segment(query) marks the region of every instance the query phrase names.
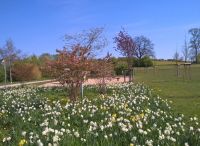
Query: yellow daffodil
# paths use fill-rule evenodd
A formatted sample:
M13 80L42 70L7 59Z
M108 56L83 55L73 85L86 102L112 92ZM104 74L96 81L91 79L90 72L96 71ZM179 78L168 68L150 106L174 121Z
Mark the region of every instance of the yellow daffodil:
M113 114L112 117L116 118L117 115L115 114Z
M141 113L140 116L143 120L144 117L144 113Z
M118 115L114 114L113 113L111 121L114 122L116 122L116 118L117 116Z
M144 113L142 113L140 114L135 116L131 116L131 118L130 119L134 122L144 118Z
M24 144L27 144L27 141L24 139L22 139L21 141L20 139L19 146L24 146Z

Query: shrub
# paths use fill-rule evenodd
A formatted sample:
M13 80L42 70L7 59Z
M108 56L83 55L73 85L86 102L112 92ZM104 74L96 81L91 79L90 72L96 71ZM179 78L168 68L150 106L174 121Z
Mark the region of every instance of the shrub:
M126 68L127 70L127 64L124 62L118 62L116 66L115 65L114 70L117 76L118 75L123 75L123 72Z
M0 82L3 82L4 80L4 70L2 66L0 66Z
M134 67L148 67L153 66L153 63L151 59L147 56L144 57L140 59L134 59L133 64Z
M15 81L26 81L37 80L41 78L41 71L40 71L38 66L34 64L27 63L23 63L20 62L16 63L15 62L13 69L13 77Z

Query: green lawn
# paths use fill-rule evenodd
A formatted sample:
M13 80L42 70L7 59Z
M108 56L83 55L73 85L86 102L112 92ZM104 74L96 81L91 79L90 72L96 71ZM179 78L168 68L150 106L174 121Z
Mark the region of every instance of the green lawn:
M185 114L187 116L196 116L200 119L200 65L192 65L191 68L191 79L190 81L189 76L185 76L184 73L184 69L182 66L180 69L180 75L178 78L176 75L176 67L173 65L170 65L166 66L158 66L156 69L152 68L145 69L143 68L137 68L135 71L135 78L136 82L143 82L148 85L156 91L161 97L166 98L174 102L172 105L177 113L178 112Z

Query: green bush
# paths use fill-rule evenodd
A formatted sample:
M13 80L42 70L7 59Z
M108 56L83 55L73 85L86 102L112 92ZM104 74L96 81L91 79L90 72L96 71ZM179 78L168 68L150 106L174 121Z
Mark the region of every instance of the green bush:
M118 62L114 68L115 74L118 75L123 75L123 70L127 69L127 63L125 62Z
M4 82L4 70L2 66L0 66L0 82Z
M153 63L151 59L147 56L144 57L140 59L133 59L133 67L148 67L153 66Z

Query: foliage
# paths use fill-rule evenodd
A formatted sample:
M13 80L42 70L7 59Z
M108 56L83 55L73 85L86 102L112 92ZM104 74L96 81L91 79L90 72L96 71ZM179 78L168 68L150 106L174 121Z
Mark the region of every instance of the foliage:
M123 75L123 71L127 69L127 65L126 60L125 58L116 58L114 59L116 60L112 61L114 65L114 70L116 75ZM153 62L152 59L151 59L147 56L144 57L140 59L136 58L132 58L132 62L133 62L132 66L135 67L148 67L153 66Z
M126 57L127 61L129 76L129 81L133 80L131 78L132 59L135 53L136 49L136 45L132 37L124 30L122 30L122 32L121 30L115 38L114 37L114 41L116 44L116 50L118 50L122 55Z
M134 58L133 61L134 59L133 63L133 67L149 67L153 66L153 64L152 59L151 59L147 56L142 57L144 58Z
M122 61L118 61L115 66L114 68L116 76L117 75L123 75L123 72L126 68L127 70L127 66L126 62Z
M29 63L17 62L16 62L13 67L13 77L15 81L26 81L37 80L41 79L41 72L38 67L37 65Z
M42 63L39 59L38 56L34 55L29 55L31 56L28 56L24 58L22 59L24 60L20 60L25 63L34 64L38 66Z
M155 145L174 145L178 146L187 145L199 145L200 129L198 125L198 120L196 117L192 118L187 124L183 115L181 113L180 115L174 114L168 101L164 100L157 96L153 95L151 89L148 88L140 84L120 84L118 85L108 86L112 91L112 95L95 97L92 99L85 98L82 100L78 101L74 104L69 102L64 105L61 105L60 101L49 102L48 98L38 96L38 90L41 91L41 89L35 88L23 88L4 90L0 91L0 119L0 128L1 132L0 139L0 145L6 145L15 146L24 143L31 146L36 145L61 145L80 146L85 145L89 146L96 145L102 146L141 145L146 145L150 146ZM49 89L42 89L47 93Z
M69 36L68 34L66 37L66 45L63 50L57 50L58 54L58 58L54 61L50 61L49 66L49 68L53 76L63 85L67 84L69 90L70 96L70 100L74 102L75 101L76 101L79 95L79 92L81 85L90 73L92 71L99 67L97 65L95 69L95 67L92 60L95 54L94 54L96 50L100 49L102 46L102 31L104 30L96 28L82 34Z
M95 66L96 66L95 69L96 77L100 79L98 85L99 85L99 89L100 93L105 94L106 92L106 83L108 83L111 79L113 75L113 66L111 58L111 54L107 53L107 55L103 58L96 61Z
M4 74L4 70L2 66L0 66L0 82L4 82L5 78Z
M9 79L12 84L12 68L14 61L16 61L19 57L20 50L16 49L12 40L10 39L9 38L6 42L6 43L3 49L0 50L0 57L5 61L6 65L7 68L8 66L9 70Z
M65 49L64 50L58 51L58 59L55 61L51 61L50 64L50 71L51 71L53 76L63 85L67 84L69 88L70 94L70 100L72 101L76 101L79 94L80 87L83 82L85 78L89 73L92 69L92 64L91 60L88 59L89 52L88 48L82 48L82 47L78 45L79 46L74 46L74 49L70 52Z
M55 58L53 57L54 56L47 53L45 53L41 55L40 54L39 59L41 63L40 64L40 68L42 75L43 78L51 78L51 76L49 72L48 71L47 69L46 71L46 66L48 63L49 62L52 60L55 60Z

